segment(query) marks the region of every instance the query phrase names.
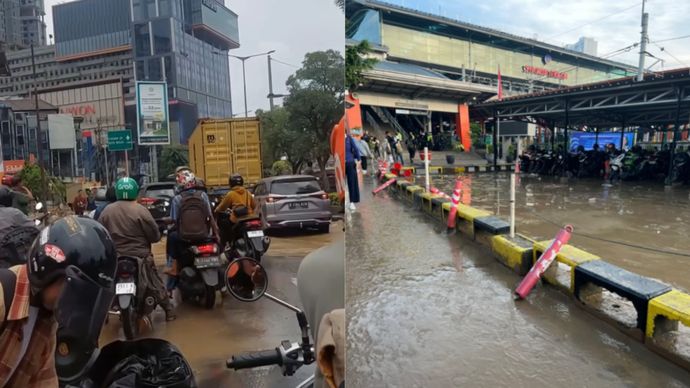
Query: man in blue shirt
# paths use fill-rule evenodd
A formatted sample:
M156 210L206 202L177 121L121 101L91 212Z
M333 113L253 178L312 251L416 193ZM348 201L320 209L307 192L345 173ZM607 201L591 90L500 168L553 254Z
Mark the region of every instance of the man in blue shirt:
M360 161L361 156L355 140L353 139L348 131L346 135L345 148L345 152L346 156L345 165L350 205L350 210L352 211L356 210L355 204L360 202L360 196L358 182L357 166L356 162Z

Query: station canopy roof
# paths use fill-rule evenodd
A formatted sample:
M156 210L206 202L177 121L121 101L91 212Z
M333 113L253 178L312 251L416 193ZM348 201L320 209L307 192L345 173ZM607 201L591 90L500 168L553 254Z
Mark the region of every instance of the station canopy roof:
M380 61L375 64L374 68L363 73L368 82L363 86L363 90L408 97L412 99L429 98L458 101L469 101L475 99L481 101L497 93L495 88L484 85L454 80L447 77L440 73L417 65L387 61Z
M690 67L646 74L643 81L636 81L634 77L629 77L517 96L475 104L471 108L471 118L476 119L487 119L497 116L503 119L533 122L549 126L564 127L567 119L569 126L610 127L633 126L667 126L675 123L678 117L680 125L690 122Z

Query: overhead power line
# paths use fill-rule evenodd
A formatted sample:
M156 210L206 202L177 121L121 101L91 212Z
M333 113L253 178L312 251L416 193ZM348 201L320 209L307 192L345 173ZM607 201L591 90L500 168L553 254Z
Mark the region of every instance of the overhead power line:
M299 69L301 67L292 64L281 61L273 57L271 57L271 60L278 63L295 68Z
M682 36L671 38L657 40L650 43L660 43L665 42L678 40L690 38L690 35L686 35Z
M600 21L610 17L624 12L637 7L641 5L643 2L638 2L633 5L624 9L615 12L604 16L573 28L552 36L546 39L551 39L579 29L588 25L593 24Z
M688 65L686 64L671 53L664 47L662 47L657 44L653 42L652 42L655 46L659 48L661 52L666 54L670 56L672 58L678 63L683 66L688 67Z

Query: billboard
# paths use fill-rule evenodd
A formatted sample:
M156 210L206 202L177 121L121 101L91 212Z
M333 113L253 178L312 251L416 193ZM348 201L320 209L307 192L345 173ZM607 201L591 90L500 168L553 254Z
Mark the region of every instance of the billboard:
M577 147L581 145L584 146L585 150L592 150L595 143L599 143L600 149L604 148L606 144L613 143L617 149L621 149L621 132L600 132L597 139L596 133L575 131L569 132L570 151L576 151ZM623 148L628 149L634 144L635 137L635 133L631 132L625 134Z
M170 144L170 133L169 114L167 92L167 84L164 82L153 82L144 81L136 83L137 109L137 123L138 145L165 145Z
M73 115L68 114L48 114L48 125L49 145L51 150L70 150L76 148L76 135Z

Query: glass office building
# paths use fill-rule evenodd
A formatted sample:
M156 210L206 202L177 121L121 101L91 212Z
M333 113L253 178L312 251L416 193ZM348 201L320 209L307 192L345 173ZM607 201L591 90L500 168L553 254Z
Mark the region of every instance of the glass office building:
M56 60L65 65L90 58L98 58L116 54L125 54L132 60L131 73L123 78L125 105L125 124L133 129L136 125L136 105L133 85L128 81L167 81L170 105L171 129L174 143L185 143L200 117L228 117L232 115L228 50L239 47L237 16L222 4L222 0L79 0L54 6Z
M227 53L229 49L239 47L238 40L237 15L215 0L131 0L133 14L133 30L135 74L137 80L166 81L169 86L169 96L171 100L179 100L192 103L197 106L199 117L228 117L232 115L229 66Z

